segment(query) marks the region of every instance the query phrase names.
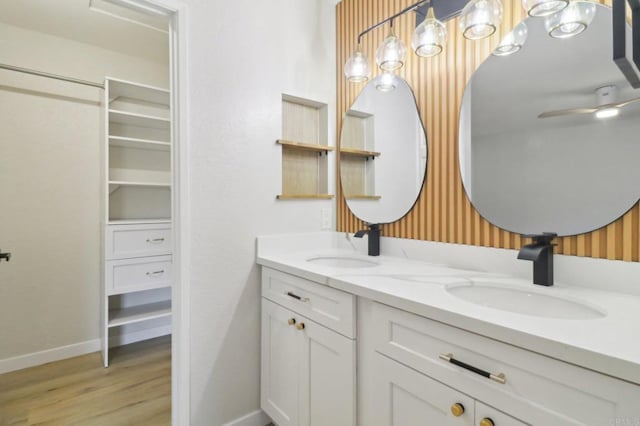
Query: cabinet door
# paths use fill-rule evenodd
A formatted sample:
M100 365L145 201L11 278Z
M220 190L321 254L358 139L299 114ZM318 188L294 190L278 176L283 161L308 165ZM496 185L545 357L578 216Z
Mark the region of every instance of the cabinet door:
M355 359L355 341L312 321L302 317L305 325L301 333L304 338L301 350L300 397L300 426L355 426L356 418L356 382Z
M289 324L290 319L295 318L295 314L263 298L262 303L262 336L261 359L261 407L272 419L278 426L299 426L299 382L301 341L303 336L294 325Z
M526 424L517 420L516 419L501 412L478 401L476 401L475 412L476 424L482 426L526 426ZM481 422L485 421L485 423Z
M422 426L427 425L450 426L474 426L475 403L473 399L451 388L376 352L373 356L374 378L373 400L370 409L374 411L370 417L375 421L375 426ZM452 408L456 404L460 404L465 410L457 416L453 415Z

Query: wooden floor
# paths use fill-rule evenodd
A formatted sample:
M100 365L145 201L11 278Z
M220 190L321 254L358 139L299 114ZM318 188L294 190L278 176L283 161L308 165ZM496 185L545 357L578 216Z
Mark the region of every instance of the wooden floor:
M158 426L171 424L171 360L170 337L168 336L113 349L110 367L104 369L99 352L5 374L0 376L0 425L81 425L98 426L143 425Z

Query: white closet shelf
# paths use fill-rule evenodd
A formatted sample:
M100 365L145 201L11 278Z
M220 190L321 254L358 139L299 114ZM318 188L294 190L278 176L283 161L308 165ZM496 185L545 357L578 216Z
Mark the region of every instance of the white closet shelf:
M114 146L127 148L151 150L170 151L171 147L171 143L163 141L157 140L117 136L109 135L109 145Z
M122 181L108 181L109 191L109 195L121 187L144 187L165 188L171 188L171 183L157 182L144 182Z
M164 223L171 224L171 218L162 218L160 219L115 219L107 221L107 225L133 225L154 224L166 224Z
M111 98L123 97L137 99L147 102L154 103L167 106L168 107L170 103L170 91L166 89L137 83L130 82L123 80L113 79L109 78L109 94Z
M170 129L170 119L162 117L131 112L113 109L109 109L109 122L133 126L151 128L167 130Z
M109 311L108 327L110 328L159 318L171 316L171 300L140 305Z

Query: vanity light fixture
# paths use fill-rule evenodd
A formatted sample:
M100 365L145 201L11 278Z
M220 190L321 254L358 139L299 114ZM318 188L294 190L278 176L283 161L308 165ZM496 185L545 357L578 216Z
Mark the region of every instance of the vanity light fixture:
M389 32L387 36L379 46L376 52L376 62L380 69L384 71L392 71L400 69L404 64L406 53L406 48L404 42L396 36L393 30L393 20L390 20Z
M386 71L380 75L377 79L376 84L376 89L381 92L390 92L396 89L397 85L397 80L396 76L392 72Z
M417 56L424 57L434 57L443 51L447 38L447 29L443 22L437 19L433 4L434 0L422 0L409 6L397 13L369 27L358 34L356 51L345 61L344 72L347 79L352 82L359 83L368 81L370 69L361 47L361 38L369 32L389 23L389 33L382 43L377 49L375 57L377 65L384 73L398 70L404 65L406 50L404 42L395 35L393 27L394 20L399 17L411 11L416 11L426 18L416 27L412 40L412 47ZM471 0L464 6L460 20L460 27L465 37L473 40L477 40L493 35L501 21L503 10L501 0ZM455 5L452 10L447 11L445 6L445 21L457 16L460 9ZM390 81L391 77L384 78ZM422 10L423 6L427 11Z
M576 0L572 0L566 8L561 11L549 16L545 18L545 29L551 37L558 38L567 38L575 36L583 32L593 20L596 12L596 4L590 1Z
M344 71L346 77L350 82L359 83L368 81L370 73L370 70L367 58L362 51L361 45L359 42L353 55L349 58L345 64Z
M505 36L500 43L492 53L495 56L507 56L517 52L521 49L525 42L528 34L528 29L524 21L523 21Z
M472 0L463 8L459 21L459 25L464 37L471 40L479 40L491 36L496 30L501 21L503 10L501 0Z
M433 7L429 7L425 20L419 25L415 29L412 41L412 47L416 55L423 57L432 57L441 53L447 40L447 30L444 24L440 21L436 19Z
M522 0L522 4L528 15L534 17L541 17L550 15L558 12L566 8L569 4L569 0Z

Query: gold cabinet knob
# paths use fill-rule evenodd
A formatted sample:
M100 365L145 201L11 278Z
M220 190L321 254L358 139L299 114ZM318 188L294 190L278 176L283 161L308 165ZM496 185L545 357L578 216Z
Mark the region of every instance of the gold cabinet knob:
M494 421L489 418L484 418L480 421L479 426L495 426Z
M456 417L460 417L463 413L464 415L465 410L464 406L460 403L456 403L451 406L451 413Z
M302 330L305 329L305 325L304 323L300 323L296 325L296 327L298 330Z
M294 318L290 318L288 321L289 326L290 325L294 325L296 324L296 320Z

